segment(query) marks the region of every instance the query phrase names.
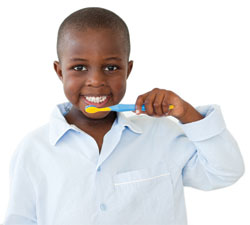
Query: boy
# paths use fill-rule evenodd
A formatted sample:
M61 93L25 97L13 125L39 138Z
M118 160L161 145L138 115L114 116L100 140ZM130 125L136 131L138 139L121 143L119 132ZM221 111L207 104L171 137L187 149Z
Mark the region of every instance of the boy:
M65 94L69 102L57 106L53 112L49 123L27 135L19 145L13 156L10 167L11 185L9 205L6 216L5 225L17 224L66 225L90 224L121 225L182 225L187 224L184 199L183 186L189 186L204 190L211 190L231 185L239 179L244 172L243 161L236 142L226 128L219 106L215 105L202 106L195 109L173 92L156 88L138 97L136 101L137 115L127 118L124 113L108 112L100 112L93 114L85 113L85 106L90 104L102 107L118 104L125 95L126 81L132 70L133 61L129 61L130 47L128 28L121 18L112 12L102 8L93 7L79 10L67 17L61 25L58 33L57 50L59 61L54 61L54 68L63 85ZM178 124L170 120L166 115L171 115L179 120ZM146 112L141 112L141 104L145 104ZM167 110L170 104L175 105L171 111Z

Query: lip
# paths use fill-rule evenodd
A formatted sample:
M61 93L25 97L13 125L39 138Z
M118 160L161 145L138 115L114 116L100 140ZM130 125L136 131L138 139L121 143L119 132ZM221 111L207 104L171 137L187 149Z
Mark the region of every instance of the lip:
M106 105L109 101L111 97L111 95L86 95L81 95L81 97L87 106L88 105L93 105L100 108ZM107 96L106 100L100 103L96 103L88 101L86 98L86 96L88 97L89 96L99 97L100 96Z
M112 94L81 94L81 96L86 97L94 97L107 96L107 97L111 95Z

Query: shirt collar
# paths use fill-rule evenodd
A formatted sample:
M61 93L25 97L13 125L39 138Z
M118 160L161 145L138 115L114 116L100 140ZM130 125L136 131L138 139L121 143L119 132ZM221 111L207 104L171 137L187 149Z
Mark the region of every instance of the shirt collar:
M142 129L128 117L122 112L117 112L117 119L116 121L119 126L123 128L123 127L128 128L132 131L136 133L143 133Z
M58 104L52 112L50 119L49 128L49 139L51 144L54 145L65 135L67 131L72 130L76 131L77 132L82 132L76 127L72 125L67 122L64 116L69 112L72 106L73 105L69 102L64 102L66 103ZM122 128L122 129L127 128L136 133L142 133L142 129L128 118L125 114L121 112L117 112L117 117L115 121L114 122L114 126L118 126Z

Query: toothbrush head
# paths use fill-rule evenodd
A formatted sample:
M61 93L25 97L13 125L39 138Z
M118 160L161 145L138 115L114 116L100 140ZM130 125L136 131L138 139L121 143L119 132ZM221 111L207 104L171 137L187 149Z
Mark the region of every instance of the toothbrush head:
M107 107L103 108L97 108L97 107L93 105L89 105L85 107L85 111L89 113L96 113L102 111L111 111L111 108Z

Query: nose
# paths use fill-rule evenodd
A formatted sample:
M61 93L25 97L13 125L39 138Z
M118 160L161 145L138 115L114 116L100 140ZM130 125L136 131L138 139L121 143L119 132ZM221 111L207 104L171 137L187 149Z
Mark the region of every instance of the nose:
M92 71L88 74L88 75L86 83L87 86L98 87L104 86L106 81L105 82L105 77L103 73L101 72L103 71L94 70Z

